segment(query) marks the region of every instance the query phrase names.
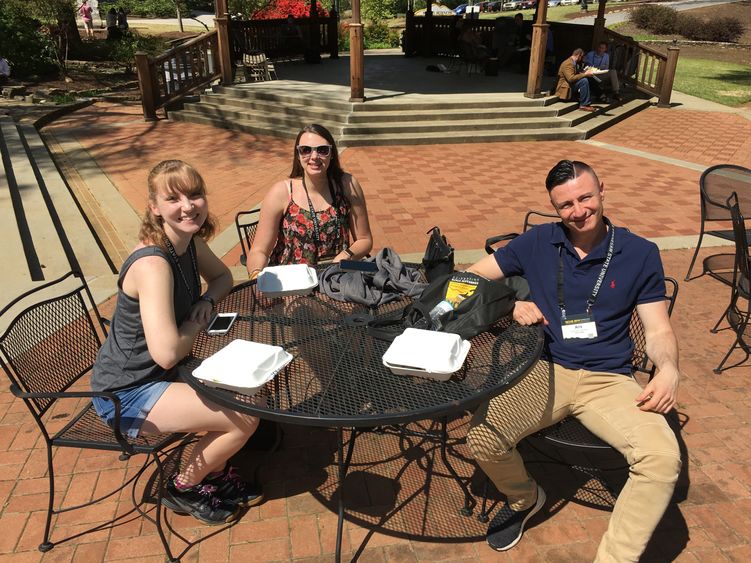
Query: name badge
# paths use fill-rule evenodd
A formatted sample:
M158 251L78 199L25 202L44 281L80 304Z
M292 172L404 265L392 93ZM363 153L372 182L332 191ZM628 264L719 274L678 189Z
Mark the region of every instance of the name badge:
M562 319L562 335L564 340L575 339L592 339L597 338L597 331L595 321L592 315L581 314Z

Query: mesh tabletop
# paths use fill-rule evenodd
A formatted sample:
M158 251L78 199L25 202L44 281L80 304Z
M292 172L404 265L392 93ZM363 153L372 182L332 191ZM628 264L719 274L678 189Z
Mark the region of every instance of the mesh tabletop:
M256 290L255 281L237 287L219 306L219 312L238 312L238 320L225 336L207 336L204 332L197 338L192 354L185 363L182 376L204 396L236 410L283 422L324 426L364 427L413 421L469 409L497 394L526 372L538 358L542 350L543 336L539 326L525 327L512 322L510 318L501 319L488 331L472 339L472 346L463 367L445 382L394 374L382 364L382 357L391 343L371 337L366 331L366 321L399 311L410 302L406 298L374 309L358 304L338 302L318 292L309 295L268 298ZM236 338L284 347L295 358L253 397L206 386L191 375L193 368Z

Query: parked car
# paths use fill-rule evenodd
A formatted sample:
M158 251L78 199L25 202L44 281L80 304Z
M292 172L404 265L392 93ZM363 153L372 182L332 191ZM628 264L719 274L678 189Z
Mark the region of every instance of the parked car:
M486 11L489 12L496 12L501 11L502 7L502 1L498 0L500 1L493 1L487 2Z
M516 10L521 9L522 0L511 0L509 1L505 1L502 5L502 9L503 11L510 10Z
M453 10L456 15L464 15L466 11L468 4L460 4Z
M537 0L522 0L521 7L523 9L531 9L535 8L537 4Z
M556 7L560 5L561 4L561 0L548 0L548 7Z
M578 5L580 4L580 0L561 0L560 5L564 6L569 5Z

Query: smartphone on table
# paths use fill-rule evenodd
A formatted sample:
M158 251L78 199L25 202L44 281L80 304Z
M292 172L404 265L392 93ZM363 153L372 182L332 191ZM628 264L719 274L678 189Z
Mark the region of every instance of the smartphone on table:
M227 333L234 323L239 313L220 313L215 315L206 330L207 334L212 335L223 335Z
M340 269L343 271L357 271L369 273L374 273L378 271L378 266L375 262L371 262L354 260L341 260L339 263Z

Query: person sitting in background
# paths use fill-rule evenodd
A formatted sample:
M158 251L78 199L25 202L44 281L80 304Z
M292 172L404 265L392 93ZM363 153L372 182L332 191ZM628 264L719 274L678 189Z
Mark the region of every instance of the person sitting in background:
M499 66L506 66L511 65L517 67L518 72L526 72L529 66L531 39L531 34L527 32L524 27L524 23L523 14L518 13L514 16L513 23L507 27L505 44L503 50L499 54Z
M372 238L363 190L355 178L342 170L335 142L330 132L322 125L312 124L303 128L298 134L294 146L292 168L288 179L274 184L263 200L257 232L247 259L247 269L252 280L267 266L302 263L314 265L327 260L338 262L344 259L356 260L367 256L372 247Z
M583 59L584 53L581 48L577 48L560 66L558 72L558 81L555 93L561 100L567 100L571 99L572 90L578 92L579 98L579 109L590 112L597 111L591 104L590 91L588 77L593 76L593 71L589 70L582 72L578 72L578 67Z
M480 35L469 20L465 20L462 24L462 30L459 39L460 45L463 45L467 55L476 60L483 62L489 58L489 53L488 49L483 43Z
M597 88L603 101L607 101L607 96L602 90L602 78L608 76L613 93L613 97L618 100L622 100L620 93L620 86L616 70L610 68L610 61L608 51L608 43L605 41L600 41L595 50L589 51L584 57L583 62L586 68L601 70L607 70L608 72L597 75L593 75L590 79Z
M129 25L127 19L127 15L123 7L119 7L117 14L117 26L121 33L128 31Z
M0 56L0 84L6 84L10 76L10 67L8 61L4 57Z

